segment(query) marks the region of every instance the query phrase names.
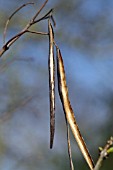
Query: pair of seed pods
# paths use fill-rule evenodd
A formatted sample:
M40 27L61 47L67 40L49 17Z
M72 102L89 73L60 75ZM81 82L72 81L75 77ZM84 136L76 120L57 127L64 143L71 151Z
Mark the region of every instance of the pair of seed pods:
M56 50L57 66L57 70L58 88L59 94L62 105L64 112L66 121L68 138L68 153L69 153L71 169L74 169L72 162L71 155L70 143L69 132L69 125L70 127L72 132L85 159L89 166L91 170L93 170L94 166L94 164L81 134L75 118L73 110L71 106L68 93L68 89L66 83L65 69L64 68L63 60L60 49L59 48L55 43L54 38L54 33L52 25L49 19L48 21L48 25L49 43L49 56L48 60L49 76L49 87L50 105L50 148L54 147L53 146L54 135L55 129L55 68L54 49L54 45L56 46Z

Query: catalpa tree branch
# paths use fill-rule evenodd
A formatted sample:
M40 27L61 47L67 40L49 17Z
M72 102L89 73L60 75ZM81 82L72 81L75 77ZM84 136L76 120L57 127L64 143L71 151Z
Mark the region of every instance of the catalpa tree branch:
M40 8L36 13L29 21L27 25L18 33L15 35L10 39L6 42L0 50L0 57L2 57L2 56L10 47L12 45L24 34L27 33L31 33L43 35L48 35L48 33L40 32L29 30L31 26L45 19L50 18L51 18L54 24L55 24L55 23L54 19L52 15L53 9L49 10L44 16L38 19L37 18L40 13L45 6L47 4L48 0L46 0ZM24 4L15 10L8 19L5 26L3 40L5 43L5 39L8 25L13 16L21 9L26 6L30 4L35 4L33 3L27 3L25 4Z

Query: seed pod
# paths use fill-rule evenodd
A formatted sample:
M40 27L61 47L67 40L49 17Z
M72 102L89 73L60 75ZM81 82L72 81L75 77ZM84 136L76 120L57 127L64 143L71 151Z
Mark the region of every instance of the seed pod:
M57 68L58 84L58 89L62 104L64 112L66 116L68 122L71 128L73 134L83 155L91 170L93 170L94 166L93 160L92 159L87 148L85 143L81 134L75 118L74 113L69 100L68 89L66 83L66 79L64 67L62 56L59 48L57 46Z
M54 34L52 26L50 22L50 20L48 20L48 25L49 41L49 54L48 61L49 77L49 88L50 104L50 148L52 148L53 144L54 137L55 127L55 67L54 52Z

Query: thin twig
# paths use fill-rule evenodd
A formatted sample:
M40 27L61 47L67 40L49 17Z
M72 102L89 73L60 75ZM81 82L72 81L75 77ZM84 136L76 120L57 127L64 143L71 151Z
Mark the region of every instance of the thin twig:
M27 30L26 32L35 34L44 35L48 35L48 33L44 32L40 32Z
M19 33L17 34L13 37L4 45L0 51L0 58L4 53L4 52L8 50L11 45L16 41L18 40L16 39L18 39L24 34L27 32L30 32L28 29L34 24L41 21L42 20L49 18L50 17L46 15L51 12L51 9L48 13L41 18L36 21L31 22L31 21L27 24L25 28ZM45 35L47 35L46 33Z
M45 6L47 4L48 0L46 0L43 4L39 10L34 16L32 19L32 22L34 22L37 17Z
M70 138L69 125L67 121L66 114L65 117L66 123L67 133L67 137L68 151L69 158L70 166L71 170L74 170L74 167L72 158L72 154L71 147Z
M51 16L51 19L55 28L56 24L56 23L54 18L52 14Z
M94 168L94 170L99 170L101 166L104 159L105 158L109 155L109 151L108 153L109 149L113 146L113 137L111 137L110 140L107 141L107 143L103 149L101 149L100 155L96 164Z
M20 10L24 7L28 5L30 5L35 4L33 2L29 2L25 4L24 4L15 10L10 16L7 21L5 25L3 36L3 42L5 45L5 41L7 29L9 23L12 17Z
M34 21L33 24L34 24L42 20L50 18L52 14L51 13L53 12L53 8L49 10L44 16L39 19Z
M21 36L27 32L29 32L29 28L36 23L41 21L42 20L46 19L50 17L50 13L52 13L53 9L52 9L48 12L42 17L39 19L35 21L36 18L45 6L48 1L49 0L46 0L43 4L39 10L34 16L28 23L21 32L20 32L13 37L8 41L6 42L4 46L0 49L0 58L4 53L5 52L6 52L13 43L18 40ZM13 16L15 13L17 12L13 13Z

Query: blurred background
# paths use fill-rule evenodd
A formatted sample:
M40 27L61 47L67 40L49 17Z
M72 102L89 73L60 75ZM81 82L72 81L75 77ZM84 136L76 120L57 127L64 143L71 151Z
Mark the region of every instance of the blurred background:
M56 125L54 145L52 150L49 149L49 97L48 74L48 36L30 34L26 34L17 41L15 43L0 59L0 169L3 170L51 170L60 170L62 169L69 170L69 165L67 149L66 130L64 115L58 93L57 86L57 78L56 81ZM113 134L113 9L113 0L70 0L72 1L64 0L49 0L39 17L43 16L48 11L52 8L54 8L54 17L57 25L54 29L55 35L55 39L61 50L64 61L68 88L69 88L69 95L79 127L95 163L98 157L98 146L104 146L106 142ZM0 0L0 47L3 47L3 33L5 24L9 16L21 5L27 2L35 2L35 5L30 5L24 8L16 14L9 23L6 37L6 41L21 30L33 16L43 3L45 1L39 0L21 0L23 1L15 0ZM89 169L71 133L71 140L74 165L76 170L87 170ZM102 170L113 170L113 155L110 155L108 159L103 163ZM47 21L43 21L32 27L32 30L47 32Z

